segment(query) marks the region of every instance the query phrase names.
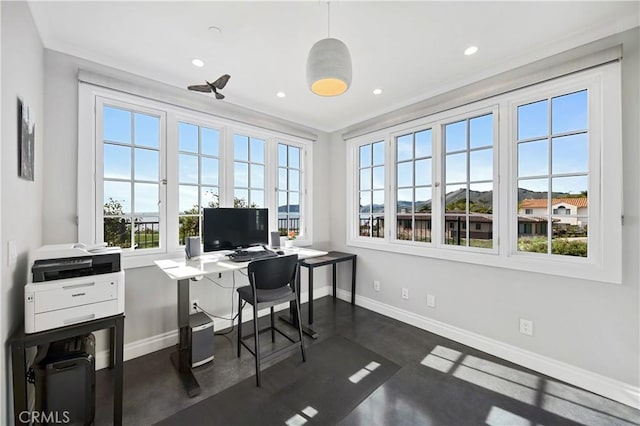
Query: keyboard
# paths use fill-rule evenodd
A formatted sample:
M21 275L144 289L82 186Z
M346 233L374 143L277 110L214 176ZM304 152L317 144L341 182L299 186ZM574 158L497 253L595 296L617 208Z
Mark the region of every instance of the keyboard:
M237 251L228 255L229 260L235 262L247 262L255 260L275 257L279 256L275 252L267 250L251 251L243 251Z

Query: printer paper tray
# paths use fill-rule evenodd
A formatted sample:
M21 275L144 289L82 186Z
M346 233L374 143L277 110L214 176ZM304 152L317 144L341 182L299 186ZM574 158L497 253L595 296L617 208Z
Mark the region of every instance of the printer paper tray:
M35 316L35 330L24 330L28 333L37 332L60 327L67 326L78 323L106 317L118 314L123 312L118 312L118 304L117 300L110 300L108 301L80 306L37 314Z

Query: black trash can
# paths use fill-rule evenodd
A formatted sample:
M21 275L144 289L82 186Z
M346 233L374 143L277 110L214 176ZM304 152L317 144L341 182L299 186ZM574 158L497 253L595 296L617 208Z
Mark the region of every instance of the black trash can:
M38 350L46 350L46 356L34 366L35 378L35 411L40 413L41 424L91 425L94 419L95 411L95 338L93 334L89 334L55 342L49 345L48 349L42 348Z

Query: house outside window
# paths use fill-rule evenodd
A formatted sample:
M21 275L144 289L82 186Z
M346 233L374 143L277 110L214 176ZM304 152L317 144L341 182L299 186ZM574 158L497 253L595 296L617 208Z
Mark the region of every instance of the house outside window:
M396 154L396 239L405 240L431 243L431 231L432 177L432 129L426 129L402 135L395 138Z
M589 212L586 204L580 216L576 216L576 225L568 224L563 216L571 216L571 209L559 204L561 200L566 201L576 198L587 198L589 175L588 89L574 92L562 93L517 106L518 191L520 204L526 204L530 195L535 195L545 207L538 212L541 219L551 224L546 235L519 237L517 250L522 251L549 254L588 257L588 227L577 225L578 218L583 222L588 222ZM546 205L553 205L550 215Z
M481 248L493 248L492 230L493 196L493 171L494 157L493 152L494 138L493 123L494 119L493 114L486 114L446 124L444 128L444 175L445 201L444 221L455 223L455 232L449 233L444 236L444 243L452 245ZM484 221L489 224L487 233L476 233L472 236L466 232L468 222Z

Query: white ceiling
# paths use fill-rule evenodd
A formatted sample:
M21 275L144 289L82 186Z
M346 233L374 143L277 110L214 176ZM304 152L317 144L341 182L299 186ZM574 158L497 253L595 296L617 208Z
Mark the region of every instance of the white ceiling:
M306 85L305 72L307 54L314 42L327 36L327 3L314 1L274 2L165 2L123 1L113 2L45 1L29 3L45 47L100 63L182 88L229 73L232 77L223 92L228 99L216 101L210 95L193 92L192 96L209 96L213 102L229 102L280 117L324 131L333 131L463 85L553 54L639 25L640 2L344 2L331 3L331 36L341 39L350 49L353 65L352 87L342 97L324 98L312 94ZM462 54L469 45L477 45L480 50L468 58ZM205 61L205 68L193 67L191 60L197 57ZM373 96L372 89L384 88L383 95ZM284 99L276 97L278 90L287 93ZM211 26L220 27L222 34L209 30Z

